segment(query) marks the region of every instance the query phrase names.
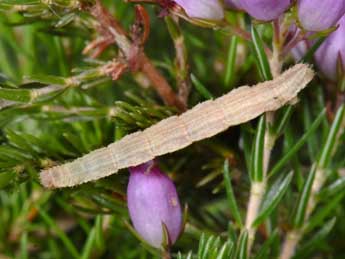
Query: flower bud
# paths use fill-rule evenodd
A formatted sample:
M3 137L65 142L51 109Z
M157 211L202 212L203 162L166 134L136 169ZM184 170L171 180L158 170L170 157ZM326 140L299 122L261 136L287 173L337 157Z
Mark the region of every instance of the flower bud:
M300 23L305 30L312 31L320 31L325 30L335 25L338 21L345 13L345 0L324 0L320 1L310 0L298 0L298 15Z
M199 1L193 0L174 0L175 2L183 8L189 17L194 18L204 19L211 20L220 20L224 18L224 11L222 6L219 0L197 0Z
M291 0L241 0L241 7L253 17L259 20L266 21L268 21L276 19L288 9L291 3Z
M127 190L127 200L130 217L135 229L144 240L154 247L159 248L163 245L164 239L164 227L167 232L170 244L173 244L177 239L182 228L182 213L176 189L172 181L155 165L154 161L151 161L135 167L129 168L130 174L129 182Z
M338 22L339 26L337 30L331 33L318 49L315 55L316 62L318 66L325 76L329 79L335 81L337 80L337 68L338 58L345 65L345 36L344 38L345 32L345 14Z

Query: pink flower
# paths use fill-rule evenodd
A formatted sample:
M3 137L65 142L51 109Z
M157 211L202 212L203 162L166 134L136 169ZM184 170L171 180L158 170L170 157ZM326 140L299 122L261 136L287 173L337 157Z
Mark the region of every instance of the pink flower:
M345 12L345 0L324 0L320 1L312 0L298 0L298 14L299 20L304 29L310 31L320 31L325 30L335 25L344 14Z
M177 239L181 231L182 225L182 213L178 196L174 184L154 163L154 160L146 163L129 169L130 175L127 191L127 200L130 217L135 229L145 241L154 247L159 248L161 247L163 240L163 223L167 230L171 244L173 244Z
M241 7L253 17L259 20L266 21L268 21L273 20L277 18L282 14L290 7L291 1L292 0L241 0Z
M337 25L339 25L338 29L331 34L323 43L319 48L315 54L316 63L325 76L330 79L336 81L337 79L337 64L339 57L344 65L345 63L345 36L344 38L345 32L345 14L339 21Z
M221 2L218 0L175 0L175 2L183 8L189 17L194 18L213 20L220 20L224 18L224 11Z

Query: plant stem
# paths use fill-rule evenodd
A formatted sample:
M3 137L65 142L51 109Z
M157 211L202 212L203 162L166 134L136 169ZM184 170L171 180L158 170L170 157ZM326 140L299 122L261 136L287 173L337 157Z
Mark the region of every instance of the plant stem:
M151 82L153 86L165 103L170 106L174 106L183 111L186 107L178 98L167 81L156 68L151 61L146 55L143 50L136 51L139 47L130 41L126 32L115 18L109 13L107 9L103 7L101 2L97 0L95 5L88 10L93 17L97 20L100 32L107 38L111 37L123 54L128 64L135 63L140 71L144 73Z
M248 244L247 251L249 256L255 237L256 229L252 227L252 225L256 218L259 212L260 207L266 190L267 174L272 150L274 146L276 139L276 135L271 129L274 122L275 112L267 112L266 115L266 127L264 139L263 162L263 178L262 182L252 182L251 189L247 212L246 225L245 225L248 232ZM273 22L274 33L273 48L273 52L271 56L270 63L270 68L272 75L274 78L280 75L282 66L282 63L280 59L281 41L282 36L280 28L279 19Z
M310 197L308 201L307 206L305 219L306 223L309 219L317 204L317 195L318 193L321 189L326 179L325 174L325 170L322 168L318 168L316 171L314 180L311 191ZM282 259L291 259L294 254L299 241L302 238L304 230L303 228L299 228L297 229L293 229L287 233L286 238L283 245L282 251L279 258Z
M297 229L293 229L287 233L285 241L280 255L280 259L291 259L294 254L297 246L299 242L303 235L303 228L299 228ZM316 196L322 187L325 181L325 173L323 169L319 168L316 171L314 180L311 191L311 194L307 204L307 208L305 217L305 221L307 221L310 217L310 216L314 209L317 203Z
M273 112L267 112L266 115L266 130L265 134L264 151L264 155L263 159L264 159L263 163L264 177L265 179L268 171L269 163L271 155L271 152L275 143L276 137L276 136L270 129L272 126L274 122L275 113Z
M163 251L162 254L161 258L164 259L171 259L171 256L169 251Z
M301 237L301 235L300 231L290 231L287 235L286 239L283 245L282 252L280 256L280 259L288 259L292 257L294 255L295 249Z
M317 203L316 195L321 189L326 179L325 174L326 173L324 169L318 168L316 171L314 180L311 191L311 195L307 205L306 213L306 217L308 220L315 207Z
M250 252L253 242L254 242L256 229L252 227L252 225L258 214L262 199L266 189L266 183L264 182L253 182L251 186L250 198L249 201L247 211L246 223L245 226L248 232L248 253Z
M291 230L286 234L286 238L284 242L282 250L279 258L282 259L291 259L294 254L297 246L299 242L303 235L303 228L297 228ZM316 199L316 195L321 188L325 180L324 175L323 177L324 172L325 171L319 168L318 168L316 172L311 192L310 197L307 204L306 216L305 220L306 222L309 218L311 214L314 209L317 202Z
M271 123L273 123L274 113L266 113L266 121L267 127L266 127L264 148L263 163L263 171L264 173L262 182L253 182L251 186L250 198L249 201L247 211L246 225L245 225L248 232L248 254L249 254L255 239L256 229L252 227L252 225L258 215L262 200L266 191L266 182L268 167L270 159L272 149L274 145L276 137L268 128L271 127Z
M181 102L187 107L189 93L191 88L190 73L189 65L188 60L188 53L187 49L185 45L185 41L184 36L179 25L179 19L177 16L171 15L171 17L166 17L165 20L171 37L174 43L175 50L176 54L175 60L176 78L178 89L178 96Z
M156 90L160 95L163 99L166 104L177 107L178 109L183 111L186 110L186 105L181 102L173 91L169 84L164 77L160 74L156 68L149 59L144 53L142 53L140 59L142 63L141 68L141 70L153 84Z

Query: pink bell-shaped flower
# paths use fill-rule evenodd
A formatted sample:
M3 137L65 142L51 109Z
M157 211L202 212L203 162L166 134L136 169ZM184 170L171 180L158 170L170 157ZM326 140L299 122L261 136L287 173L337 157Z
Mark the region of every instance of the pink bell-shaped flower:
M345 13L345 0L324 0L320 1L310 0L298 0L298 15L300 23L303 28L308 31L320 31L328 29L336 24L339 20Z
M247 12L253 17L259 20L266 21L268 21L273 20L277 18L282 14L290 7L291 1L292 0L241 0L240 3L242 8Z
M161 172L159 168L155 164L153 160L144 164L135 167L129 168L130 174L129 182L127 190L127 200L130 217L135 229L142 238L153 247L160 248L164 240L164 227L167 232L170 244L172 244L177 240L182 228L182 212L178 196L174 184L168 176Z
M224 18L224 12L223 7L220 1L218 0L174 0L175 2L183 8L189 17L194 18L202 19L215 20L220 20Z

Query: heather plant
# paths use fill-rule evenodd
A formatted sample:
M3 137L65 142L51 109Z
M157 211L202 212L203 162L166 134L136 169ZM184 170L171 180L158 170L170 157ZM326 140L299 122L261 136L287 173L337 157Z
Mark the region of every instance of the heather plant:
M345 214L345 0L308 1L232 0L0 0L0 258L179 258L221 259L234 258L344 258Z

